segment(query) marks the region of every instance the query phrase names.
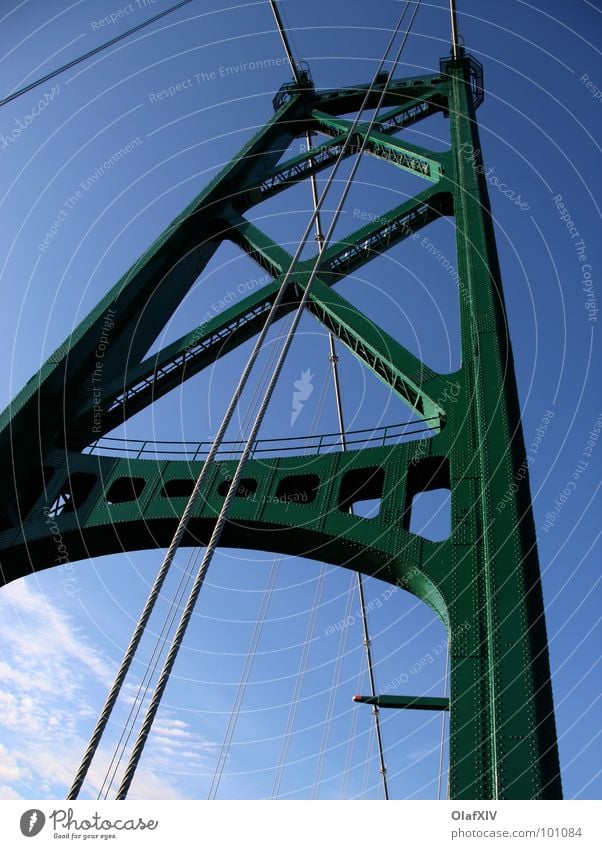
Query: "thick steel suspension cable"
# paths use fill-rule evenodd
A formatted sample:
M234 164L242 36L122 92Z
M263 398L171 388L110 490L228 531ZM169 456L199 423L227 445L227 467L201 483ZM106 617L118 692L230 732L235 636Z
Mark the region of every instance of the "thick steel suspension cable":
M0 107L5 105L17 98L59 75L65 71L74 67L97 54L103 50L125 39L136 32L141 30L160 19L189 4L193 0L182 0L182 1L135 26L123 33L101 44L89 51L63 65L33 82L28 84L6 96L0 100Z
M194 573L194 564L200 554L200 550L197 546L191 550L187 564L180 577L179 582L171 601L160 632L156 639L152 654L146 665L145 670L122 730L97 798L102 798L107 799L119 768L136 722L147 695L155 673L176 618L177 613L184 598Z
M287 270L242 374L181 518L124 655L112 686L109 692L67 797L68 801L77 798L114 707L169 570L175 554L185 534L189 519L210 471L211 465L218 452L248 379L289 286L293 271L309 238L316 216L315 212L307 225L291 263ZM319 204L323 204L332 185L339 167L352 143L354 133L350 132L327 180ZM363 111L394 39L393 35L371 85L366 93L359 115ZM359 116L353 125L353 131L359 122Z
M363 636L371 696L376 697L376 690L371 646L365 601L362 574L357 572L357 586L362 620ZM333 334L329 333L330 360L332 365L335 398L342 450L347 450L342 402L342 397L335 340ZM389 794L378 706L372 706L379 762L379 771L381 775L385 800L389 800ZM269 0L276 20L287 57L296 79L298 80L297 66L292 53L285 29L274 0ZM318 203L317 176L312 172L310 176L313 203L316 214L315 226L317 243L321 250L324 240ZM316 772L313 798L317 798L323 767L323 750L326 741L323 735L320 757ZM311 131L306 132L306 146L309 153L312 149L313 144ZM352 506L348 511L353 512ZM331 706L329 702L329 713Z
M362 621L363 635L370 686L370 695L376 697L376 692L371 645L364 595L363 580L361 573L357 572L357 585ZM333 334L329 332L329 345L333 376L335 397L342 450L347 450L341 390L335 341ZM377 741L380 773L382 777L384 799L389 801L389 795L378 706L374 705L372 709ZM280 34L287 57L296 79L298 81L297 65L294 59L285 28L281 19L275 0L269 0ZM313 203L316 216L315 226L317 243L321 250L324 240L318 203L317 176L313 171L310 176ZM323 765L323 758L318 763L314 793L318 791ZM306 149L311 152L313 144L311 131L306 131ZM348 512L353 513L352 506Z
M300 320L308 300L324 251L332 236L368 142L369 135L386 94L389 81L383 87L375 110L369 122L367 133L363 136L361 148L347 180L321 249L318 254L282 349L279 359L227 493L186 606L130 758L116 798L125 799L147 739L207 571L218 543L246 464ZM209 472L210 463L216 454L242 390L239 383L218 434L195 486L166 556L166 561L171 560L184 535L189 518L200 490ZM319 201L318 212L321 207L339 165L346 153L389 52L399 31L409 4L408 0L401 15L356 117ZM241 378L245 383L258 354L260 338L262 344L275 312L274 307L282 296L317 217L314 211L288 271ZM394 73L420 4L415 9L394 61L391 74Z
M177 614L194 574L194 561L198 562L201 549L196 546L190 554L187 566L183 572L167 613L160 633L156 640L154 648L123 728L97 798L101 799L104 789L104 799L107 799L134 728L155 674ZM253 391L253 396L244 415L239 430L241 441L244 432L251 421L252 411L259 398L261 388L266 382L277 354L275 347L273 353L268 356L259 381ZM231 456L235 453L233 448Z
M275 19L287 58L289 63L296 83L300 82L299 70L294 58L290 43L278 8L275 0L269 0L270 6Z

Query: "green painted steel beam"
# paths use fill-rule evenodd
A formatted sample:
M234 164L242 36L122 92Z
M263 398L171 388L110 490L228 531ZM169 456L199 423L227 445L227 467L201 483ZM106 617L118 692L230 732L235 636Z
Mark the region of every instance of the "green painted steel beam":
M261 329L279 287L279 281L266 283L238 303L224 310L138 364L130 364L121 376L111 381L103 381L99 398L104 407L105 412L94 434L96 438L111 431L125 420L160 398L258 333ZM84 445L89 443L89 426L92 416L91 398L87 396L74 415L71 426L71 442L77 442L77 435L83 436ZM294 308L296 301L282 304L282 316Z
M441 186L437 185L427 189L412 199L384 213L369 223L355 231L341 241L329 247L323 254L320 269L321 274L325 279L332 273L337 279L361 268L364 264L415 233L438 218L451 212L451 199L449 193L441 190Z
M386 86L384 97L383 93L384 83L378 85L368 84L355 85L351 87L317 92L314 104L315 108L324 109L330 113L339 115L356 112L361 108L368 94L365 109L373 109L380 105L384 108L397 106L414 99L423 99L439 96L446 99L449 92L448 83L445 76L439 74L390 81Z
M437 711L449 711L449 699L436 697L423 697L382 695L373 697L369 696L356 695L352 697L354 702L372 705L381 708L406 709Z
M314 282L310 295L308 308L346 347L368 366L373 373L392 390L416 413L428 421L429 425L437 433L445 423L444 399L445 385L444 380L335 291L318 278Z
M388 135L375 129L370 130L369 125L364 123L357 126L354 133L358 138L356 145L356 152L365 138L366 150L373 155L399 167L408 172L437 183L443 174L443 163L446 159L445 154L438 154L416 145L390 138ZM346 119L336 118L318 110L314 110L312 115L320 129L334 133L336 137L342 132L349 132L352 127L352 122Z
M126 419L162 396L254 335L258 331L282 282L280 278L253 293L138 364L130 363L126 372L111 380L104 374L100 398L107 408L96 432L97 437L108 432ZM430 188L414 199L379 217L379 221L368 224L325 252L321 270L321 278L331 284L359 268L388 247L398 243L441 215L447 205L446 196L434 188ZM221 226L221 232L241 247L269 274L278 274L288 268L292 257L252 223L230 211L228 221ZM86 422L91 420L91 398L89 394L75 415L72 427L72 442L77 434L85 434ZM281 316L291 311L299 300L291 292L283 304ZM307 278L307 271L316 262L314 258L300 265L299 279Z
M406 101L402 104L379 114L376 127L380 132L389 133L399 132L398 131L443 109L443 106L440 100L436 98L431 98L421 99L415 98Z
M245 189L246 200L251 204L265 200L284 190L294 184L333 165L341 153L348 134L348 127L345 132L340 133L322 144L314 145L310 151L305 151L281 163L265 175L261 183L251 182ZM379 118L378 125L380 134L390 134L407 127L439 111L443 108L440 104L429 100L414 99L385 113ZM358 152L358 143L349 146L345 158ZM314 121L306 129L314 130Z

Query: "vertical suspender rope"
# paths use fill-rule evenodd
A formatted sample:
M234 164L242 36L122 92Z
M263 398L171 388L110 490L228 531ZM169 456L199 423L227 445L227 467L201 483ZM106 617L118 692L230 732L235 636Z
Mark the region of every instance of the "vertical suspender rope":
M376 107L368 125L368 131L363 137L360 153L353 165L322 246L308 280L265 395L250 433L212 534L154 693L130 757L117 798L125 800L128 792L186 630L207 571L218 543L246 464L300 320L310 295L311 287L317 274L324 250L332 236L368 142L369 135L388 89L386 84L382 90ZM318 212L339 165L347 150L389 51L397 35L409 4L406 3L378 68L366 93L360 110L354 121L319 202ZM208 474L208 468L219 446L217 437L199 477L168 551L172 558L184 535L197 496ZM393 73L398 63L420 4L417 3L393 64ZM281 296L305 244L306 237L300 243L279 292ZM257 343L254 350L242 376L248 376L249 367L256 359L258 348ZM239 384L228 410L231 416L240 395ZM227 413L218 435L221 441L229 419ZM274 310L273 306L261 336L265 336ZM317 216L314 212L306 229L306 234L310 231Z
M340 631L332 682L330 690L327 708L323 725L320 747L316 766L312 796L313 801L318 799L320 790L334 712L337 694L338 694L343 660L345 652L349 628L344 625ZM353 589L355 585L353 581L353 575L351 575L350 589L346 592L347 598L342 621L348 623L354 596Z
M212 799L216 798L235 729L254 661L257 648L273 591L279 567L282 560L282 555L277 555L273 561L272 568L254 631L249 646L243 670L226 731L207 798ZM327 375L324 379L317 407L310 432L314 433L318 427L328 387Z
M353 758L354 749L356 740L356 734L359 712L355 710L352 710L346 757L343 772L343 778L341 790L341 799L347 799L347 794ZM365 667L364 658L362 655L360 669L357 678L357 688L358 692L362 692L365 673Z
M329 333L329 356L332 367L334 391L342 450L347 450L344 417L342 407L342 398L335 341L333 333ZM376 692L371 647L365 604L362 573L356 572L357 586L362 620L363 638L366 654L366 660L370 683L370 694L375 698ZM384 799L389 801L389 795L380 724L379 707L373 704L372 711L374 719L378 751L380 773L382 777ZM323 246L323 237L321 227L321 219L317 205L318 201L317 180L313 171L310 177L314 207L317 211L316 220L316 237L319 247ZM307 150L312 150L312 134L308 131L306 135ZM353 508L349 507L349 512L353 513Z
M314 637L318 611L320 605L327 573L327 567L322 562L312 601L311 609L300 659L299 668L295 681L288 714L272 788L271 799L279 798L287 758L303 683L311 647Z

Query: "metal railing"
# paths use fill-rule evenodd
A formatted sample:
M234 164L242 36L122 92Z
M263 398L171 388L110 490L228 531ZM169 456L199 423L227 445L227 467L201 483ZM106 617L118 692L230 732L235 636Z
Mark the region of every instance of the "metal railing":
M211 440L201 442L166 440L132 439L113 437L102 437L84 448L83 453L137 459L161 458L166 459L202 460L208 454L212 444ZM415 435L435 435L439 422L439 416L384 426L378 428L346 431L346 444L350 450L367 447L380 447L398 443ZM252 452L254 458L282 453L288 456L303 452L321 454L341 450L341 433L334 432L309 436L286 437L259 439L255 441ZM245 448L245 440L223 441L218 453L220 459L234 459ZM433 426L428 426L428 422L433 422Z

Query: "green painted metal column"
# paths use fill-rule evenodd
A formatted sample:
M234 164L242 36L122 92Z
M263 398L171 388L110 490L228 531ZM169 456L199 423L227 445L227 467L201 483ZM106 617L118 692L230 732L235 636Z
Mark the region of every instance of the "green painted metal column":
M455 176L454 199L459 272L462 349L461 398L450 410L453 447L451 452L453 564L444 593L448 603L451 641L450 756L450 793L452 798L561 798L561 789L543 603L528 480L524 472L525 455L515 378L497 255L471 89L471 58L460 56L446 65L451 78L450 117Z

